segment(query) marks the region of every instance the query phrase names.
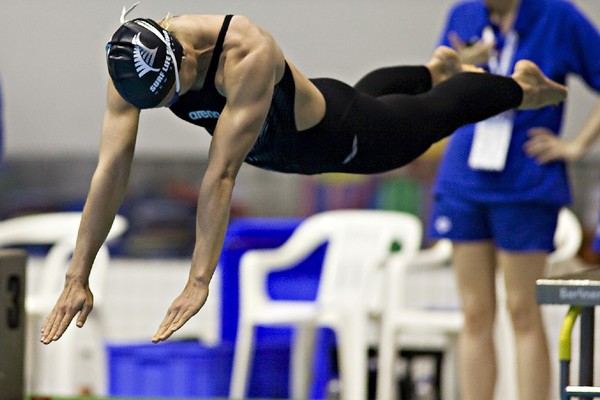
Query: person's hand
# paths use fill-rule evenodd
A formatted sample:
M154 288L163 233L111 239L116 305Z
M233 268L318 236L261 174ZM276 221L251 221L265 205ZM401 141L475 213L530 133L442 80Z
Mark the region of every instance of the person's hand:
M460 38L456 32L453 31L448 33L448 39L452 46L459 54L463 63L477 65L483 65L487 64L495 45L494 40L481 39L473 43L466 43Z
M152 342L159 342L168 339L173 333L179 329L193 316L199 311L206 301L208 296L208 284L193 282L188 282L182 293L173 301L166 315L152 339Z
M79 313L76 323L78 327L83 327L93 307L93 295L88 286L76 281L72 281L66 283L64 288L52 311L46 319L41 330L41 334L40 341L45 344L48 344L59 339L66 330L77 313Z
M561 160L568 161L574 161L580 158L584 151L573 142L567 142L562 140L550 130L543 128L533 128L528 131L529 139L524 145L524 149L527 154L536 159L537 163L544 164L553 161Z

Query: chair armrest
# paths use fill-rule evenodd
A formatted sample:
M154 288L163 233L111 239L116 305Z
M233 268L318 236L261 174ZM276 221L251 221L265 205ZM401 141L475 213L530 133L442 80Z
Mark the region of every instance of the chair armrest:
M582 230L581 225L577 217L572 211L565 207L559 212L557 228L554 237L555 250L549 254L547 261L549 266L571 260L576 256L581 246L582 240Z
M396 312L398 307L403 307L407 304L405 297L409 283L409 272L412 270L425 268L429 270L442 268L447 266L451 259L452 251L452 243L448 240L442 239L430 248L414 252L399 252L389 257L386 264L384 287L385 296L384 309L384 313L391 312Z
M429 268L433 269L447 266L451 262L452 252L452 245L450 240L445 239L441 239L431 247L426 249L420 250L410 262L408 267L412 269L419 268Z
M255 273L266 272L288 269L294 266L307 257L315 250L326 241L326 237L319 234L314 231L304 229L301 225L294 232L285 243L276 248L270 249L255 249L246 251L241 259L240 265L242 269L251 268Z
M294 232L287 241L278 248L268 249L259 249L249 250L244 253L240 260L240 294L242 305L249 302L258 301L268 302L268 296L266 290L266 284L267 277L270 272L294 268L301 261L306 258L321 245L326 241L326 237L312 230L304 229L301 224Z

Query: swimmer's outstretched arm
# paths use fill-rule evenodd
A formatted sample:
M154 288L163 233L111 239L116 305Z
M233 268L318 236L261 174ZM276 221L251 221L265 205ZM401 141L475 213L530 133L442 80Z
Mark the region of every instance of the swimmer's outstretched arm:
M59 339L65 331L74 317L78 314L77 326L82 327L93 307L93 295L89 287L89 276L95 256L106 238L118 209L124 197L127 187L131 163L133 157L139 118L139 110L123 100L117 92L111 82L108 83L107 105L103 121L100 148L99 160L91 182L90 188L84 209L73 256L66 274L64 288L53 309L44 322L41 332L41 343L48 344Z
M269 46L258 46L245 55L242 50L238 55L229 50L224 68L224 79L227 102L218 121L210 147L208 166L200 187L197 210L196 241L188 280L182 292L172 303L152 340L154 342L166 340L200 310L207 298L209 285L219 258L228 222L231 196L238 171L256 140L265 121L272 97L275 80L275 70L273 49Z

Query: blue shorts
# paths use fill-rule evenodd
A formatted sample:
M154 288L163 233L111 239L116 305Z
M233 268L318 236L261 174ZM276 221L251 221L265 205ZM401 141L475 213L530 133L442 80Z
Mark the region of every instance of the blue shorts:
M552 252L554 248L553 239L561 206L536 203L490 203L468 200L451 196L437 195L434 200L433 209L427 232L431 238L445 238L455 241L469 241L492 240L498 248L508 251L543 251Z

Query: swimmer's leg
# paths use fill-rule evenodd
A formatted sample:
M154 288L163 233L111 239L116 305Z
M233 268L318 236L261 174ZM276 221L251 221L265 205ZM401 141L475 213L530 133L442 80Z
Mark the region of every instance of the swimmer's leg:
M566 88L546 78L533 63L527 62L516 69L514 78L499 76L485 73L467 72L458 74L434 87L429 91L416 96L390 95L379 97L379 100L391 107L402 118L406 131L424 135L423 139L432 143L448 135L461 126L481 121L508 110L519 108L538 108L563 101L566 96Z
M423 93L431 89L432 85L432 77L427 67L423 66L396 66L377 69L371 72L358 81L355 87L358 91L371 96L376 97L393 94L406 94L411 95Z
M368 74L359 81L354 87L363 93L376 97L392 94L418 94L423 93L429 90L434 86L446 80L460 72L473 69L473 66L466 66L461 63L460 58L456 51L448 47L440 46L434 52L430 61L425 66L402 66L383 68L374 71Z

